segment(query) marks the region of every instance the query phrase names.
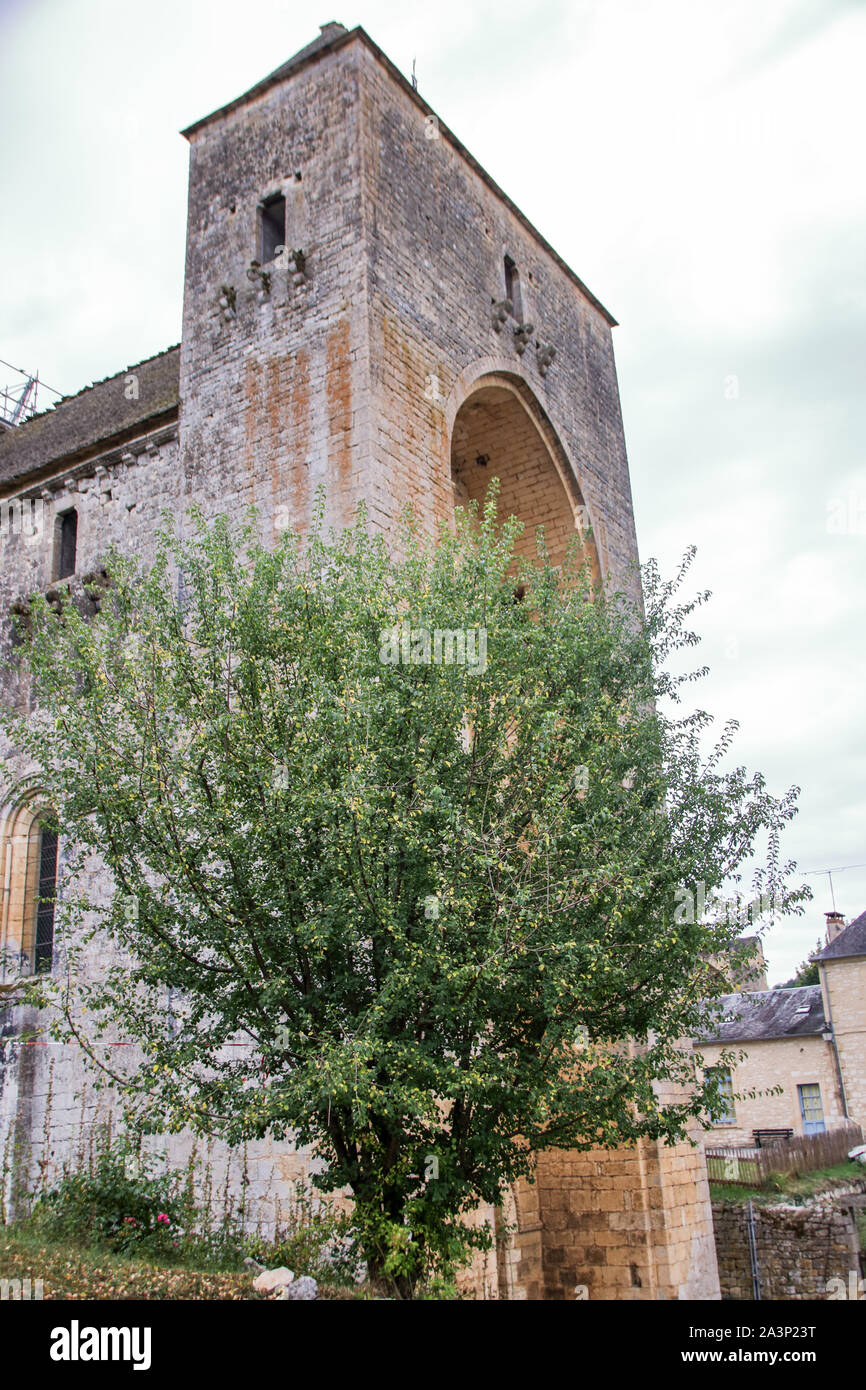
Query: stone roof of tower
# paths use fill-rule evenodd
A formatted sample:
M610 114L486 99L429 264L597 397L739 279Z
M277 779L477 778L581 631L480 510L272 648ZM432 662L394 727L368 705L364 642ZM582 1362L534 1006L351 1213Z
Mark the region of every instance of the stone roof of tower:
M440 138L445 138L490 189L517 218L523 226L612 327L617 326L617 320L591 291L473 156L426 101L360 25L348 30L341 24L333 22L322 27L320 35L245 93L188 126L181 132L187 139L214 120L238 109L309 64L355 40L361 41L386 70L391 78L419 107L426 116L435 115Z
M49 409L0 434L0 487L23 480L34 481L51 473L58 463L71 466L94 453L113 447L177 416L179 405L179 346L175 346L58 401ZM138 399L128 400L125 393L125 378L134 373L138 382Z
M823 960L835 959L843 957L866 955L866 910L836 936L834 940L812 959Z
M745 1042L821 1034L826 1027L821 987L816 985L723 995L715 1002L721 1011L718 1021L710 1032L703 1035L698 1041L711 1042Z
M262 81L259 85L266 87L282 79L305 64L308 59L325 48L330 48L335 41L349 33L345 26L338 22L332 21L320 27L320 33L318 37L305 46Z
M302 48L289 59L241 95L183 129L181 134L187 138L215 119L229 113L252 100L328 51L336 50L353 38L360 37L371 43L364 30L359 26L350 31L341 24L333 22L321 27L321 32L317 38Z

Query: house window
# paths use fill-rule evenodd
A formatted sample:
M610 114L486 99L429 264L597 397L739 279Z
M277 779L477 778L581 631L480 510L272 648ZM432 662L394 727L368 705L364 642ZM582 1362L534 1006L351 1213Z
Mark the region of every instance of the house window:
M824 1132L825 1126L819 1083L810 1083L797 1086L804 1134L814 1134Z
M285 246L286 234L286 202L284 196L278 195L266 200L260 207L259 262L264 264L274 259L280 248Z
M521 324L523 320L523 315L519 273L516 265L510 256L506 255L504 259L505 285L505 297L512 302L513 310L513 317Z
M718 1089L718 1097L709 1113L710 1120L713 1125L727 1125L736 1123L736 1115L733 1098L733 1086L731 1070L726 1067L707 1068L707 1074L715 1079Z
M44 816L33 821L28 839L27 871L22 955L34 974L50 971L53 960L55 910L59 839L56 825Z
M77 554L77 526L78 518L76 509L72 509L65 512L58 518L57 539L57 558L55 578L60 579L73 575L75 571Z

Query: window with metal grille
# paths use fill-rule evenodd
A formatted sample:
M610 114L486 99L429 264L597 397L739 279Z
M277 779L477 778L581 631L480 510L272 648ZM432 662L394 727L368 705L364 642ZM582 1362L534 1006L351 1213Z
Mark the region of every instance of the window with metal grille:
M65 512L59 517L57 551L57 561L55 578L59 579L74 575L76 564L77 540L77 511L73 509Z
M725 1067L707 1068L707 1073L715 1078L718 1086L718 1098L710 1112L711 1123L715 1125L723 1125L736 1123L736 1113L733 1098L733 1086L731 1070Z
M54 929L58 852L58 835L56 827L49 823L43 825L38 836L38 872L36 900L33 906L35 917L33 935L33 950L32 967L34 974L50 971L53 961Z
M798 1092L801 1115L805 1134L812 1134L825 1132L825 1125L820 1088L818 1083L798 1084Z

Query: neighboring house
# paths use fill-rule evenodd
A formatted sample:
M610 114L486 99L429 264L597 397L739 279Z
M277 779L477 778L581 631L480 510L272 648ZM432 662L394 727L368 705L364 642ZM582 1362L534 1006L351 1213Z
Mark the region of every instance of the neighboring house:
M851 1119L866 1128L866 912L847 927L839 913L827 915L826 947L817 956L821 984L801 987L729 993L719 1000L721 1015L713 1034L693 1044L704 1059L704 1067L721 1070L724 1101L707 1133L707 1143L746 1144L753 1142L754 1131L767 1129L790 1130L797 1134L819 1133ZM720 1063L722 1051L743 1048L747 1057L732 1069Z
M866 911L846 927L840 913L828 914L827 947L817 956L824 1008L835 1053L845 1113L866 1130Z

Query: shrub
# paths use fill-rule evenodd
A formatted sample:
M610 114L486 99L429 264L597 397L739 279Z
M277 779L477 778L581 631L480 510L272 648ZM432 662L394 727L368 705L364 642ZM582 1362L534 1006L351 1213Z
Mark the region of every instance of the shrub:
M298 1275L309 1275L325 1283L348 1285L361 1280L364 1271L351 1226L351 1217L316 1196L301 1183L274 1238L244 1235L241 1212L227 1204L217 1225L206 1200L196 1200L192 1169L160 1169L159 1160L139 1153L129 1139L113 1140L105 1134L87 1165L65 1173L52 1188L40 1195L33 1208L30 1225L38 1237L81 1247L100 1247L122 1255L138 1255L174 1265L241 1272L246 1255L268 1267L287 1266Z
M259 1236L244 1240L244 1254L269 1267L287 1266L298 1276L307 1275L332 1284L350 1284L360 1281L365 1269L354 1236L351 1216L317 1197L305 1186L299 1183L286 1220L281 1224L272 1241Z
M132 1153L124 1144L112 1144L97 1154L89 1171L65 1173L53 1189L40 1196L33 1209L32 1220L37 1229L50 1239L71 1241L82 1245L100 1244L120 1254L136 1250L166 1257L177 1257L194 1213L177 1174L155 1174L153 1160L138 1158L131 1164Z

